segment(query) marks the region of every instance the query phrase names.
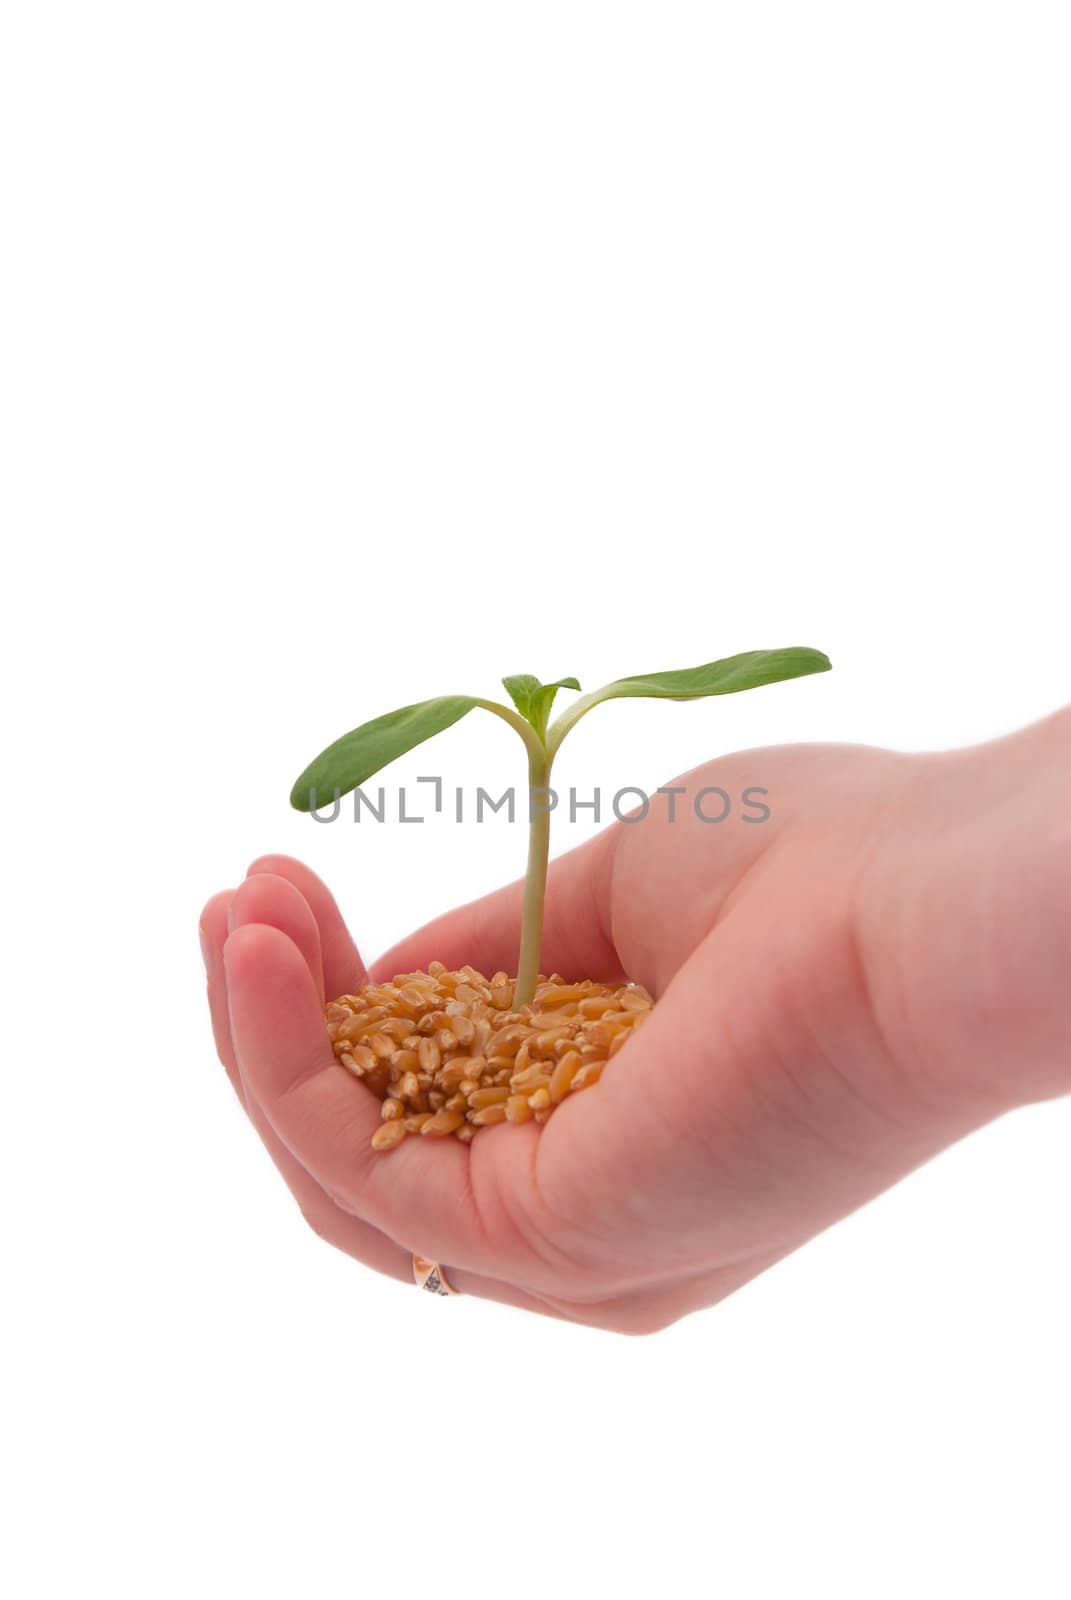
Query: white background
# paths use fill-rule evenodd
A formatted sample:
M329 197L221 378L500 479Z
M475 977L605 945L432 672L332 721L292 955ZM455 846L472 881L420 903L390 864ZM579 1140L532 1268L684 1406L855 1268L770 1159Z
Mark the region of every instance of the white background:
M1027 1110L974 1137L729 1301L650 1340L624 1340L470 1301L440 1302L368 1273L308 1235L212 1060L195 932L200 903L268 848L302 854L331 880L369 956L435 912L518 872L524 841L507 827L319 828L287 809L289 783L320 746L365 717L439 691L490 693L503 671L604 679L797 642L828 650L834 674L698 706L616 703L585 723L561 759L563 781L658 784L722 749L804 738L939 748L998 735L1068 700L1069 19L1062 4L508 4L36 3L5 6L0 37L2 352L8 1022L4 1193L11 1593L21 1595L500 1593L1054 1597L1068 1594L1070 1104ZM523 777L508 732L473 717L397 770L502 785ZM563 825L556 850L591 830Z

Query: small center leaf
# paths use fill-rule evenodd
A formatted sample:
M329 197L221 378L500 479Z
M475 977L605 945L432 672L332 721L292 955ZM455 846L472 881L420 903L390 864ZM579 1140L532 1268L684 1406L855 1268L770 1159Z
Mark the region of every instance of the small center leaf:
M516 675L503 678L503 685L520 714L534 727L540 738L544 737L550 712L556 693L560 689L580 690L580 683L572 677L545 684L532 675Z

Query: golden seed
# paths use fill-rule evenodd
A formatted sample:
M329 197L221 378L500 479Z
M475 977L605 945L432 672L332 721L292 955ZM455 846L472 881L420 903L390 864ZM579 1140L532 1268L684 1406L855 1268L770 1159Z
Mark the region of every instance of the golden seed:
M494 1055L499 1058L511 1058L517 1055L524 1040L529 1031L522 1027L516 1026L493 1035Z
M473 1056L483 1056L486 1051L486 1047L492 1036L492 1023L484 1017L474 1024L474 1035L471 1046Z
M587 992L581 985L563 985L559 986L545 985L537 990L535 998L537 1004L545 1011L559 1007L567 1003L580 1000Z
M454 1018L452 1030L459 1044L466 1047L472 1043L475 1032L475 1025L468 1016L461 1015Z
M354 1039L359 1035L362 1025L362 1017L351 1015L349 1019L339 1024L336 1033L336 1039L341 1041Z
M570 1087L572 1091L579 1090L598 1082L603 1070L604 1062L592 1061L582 1066L573 1079Z
M569 1049L561 1056L552 1074L549 1086L550 1096L555 1103L559 1103L568 1091L574 1077L581 1065L580 1053L574 1049Z
M371 1140L372 1147L379 1151L390 1150L402 1142L406 1136L407 1130L404 1121L394 1120L381 1123L372 1135Z
M505 1087L492 1086L474 1089L468 1096L468 1103L471 1108L476 1110L497 1104L504 1103L508 1098L509 1090Z
M449 1110L445 1109L439 1110L424 1123L421 1129L422 1136L444 1136L454 1132L464 1121L464 1113L460 1110Z
M506 1116L506 1106L502 1104L492 1104L471 1112L470 1120L473 1125L480 1126L492 1125L504 1121Z
M423 1038L418 1051L420 1068L426 1073L433 1074L441 1064L441 1052L439 1044L432 1038Z
M537 1035L531 1043L530 1052L538 1057L544 1057L551 1052L558 1041L568 1038L572 1031L567 1024L562 1027L548 1030Z
M410 1032L410 1025L407 1020L397 1016L387 1018L380 1023L378 1031L398 1044Z
M514 1073L511 1079L511 1085L515 1092L522 1092L529 1093L545 1085L549 1085L551 1075L547 1068L547 1063L537 1062L531 1064L524 1072Z

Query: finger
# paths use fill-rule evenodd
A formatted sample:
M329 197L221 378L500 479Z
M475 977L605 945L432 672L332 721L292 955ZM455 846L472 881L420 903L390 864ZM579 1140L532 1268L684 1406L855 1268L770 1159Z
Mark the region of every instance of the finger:
M228 913L228 930L233 931L236 927L258 923L274 927L286 935L297 946L313 978L321 1005L325 997L325 990L320 931L316 917L300 890L288 878L266 872L247 877L234 895Z
M235 1090L244 1104L244 1096L231 1036L223 961L223 949L228 933L228 911L236 890L231 889L219 892L206 903L199 922L199 931L206 972L208 1001L214 1042L220 1060L224 1066Z
M372 1149L369 1140L381 1121L379 1100L337 1064L324 1023L318 992L308 967L293 941L275 928L259 924L235 927L224 948L232 1034L244 1084L278 1138L340 1208L387 1233L407 1250L493 1276L500 1264L483 1233L475 1207L468 1171L468 1150L456 1140L410 1138L386 1158Z
M366 981L365 969L357 949L332 894L320 878L301 862L287 856L274 854L260 857L249 866L247 877L267 873L286 879L300 892L315 918L319 931L325 993L330 998L353 992Z
M541 945L543 970L559 972L566 978L597 977L606 981L621 981L624 976L612 937L610 888L618 830L614 827L554 861L549 870L545 920ZM519 881L442 916L406 938L373 965L372 979L381 981L398 973L424 968L435 958L451 969L468 964L489 975L498 970L516 973L520 933L523 882Z
M266 915L277 914L319 959L318 936L311 912L291 885L281 880L265 877L253 886L219 893L207 903L199 924L208 980L209 1003L217 1051L242 1104L310 1226L317 1235L367 1265L402 1280L411 1278L411 1256L377 1230L343 1213L279 1140L243 1084L233 1044L222 953L231 921L240 926L253 911ZM295 897L304 911L304 918L294 903Z
M412 1254L376 1228L340 1208L280 1140L242 1080L233 1046L222 951L231 926L244 926L255 914L288 934L306 953L318 955L318 936L311 912L289 882L265 873L236 890L223 891L207 902L199 927L208 980L209 1001L216 1048L245 1110L311 1229L319 1238L356 1260L401 1282L413 1283ZM552 1315L560 1314L524 1291L482 1275L447 1266L448 1281L462 1293Z

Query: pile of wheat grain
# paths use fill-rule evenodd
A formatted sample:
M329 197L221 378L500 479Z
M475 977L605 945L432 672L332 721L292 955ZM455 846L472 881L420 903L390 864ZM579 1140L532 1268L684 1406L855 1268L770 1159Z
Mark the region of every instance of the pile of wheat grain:
M433 961L426 972L407 973L330 1002L325 1009L326 1026L340 1064L367 1085L382 1102L382 1121L370 1141L377 1150L390 1150L411 1133L471 1140L480 1128L500 1122L545 1121L564 1098L597 1082L606 1065L651 1012L652 998L642 986L563 981L559 976L540 977L532 1003L513 1009L513 981L502 971L488 979L468 965L454 972Z

